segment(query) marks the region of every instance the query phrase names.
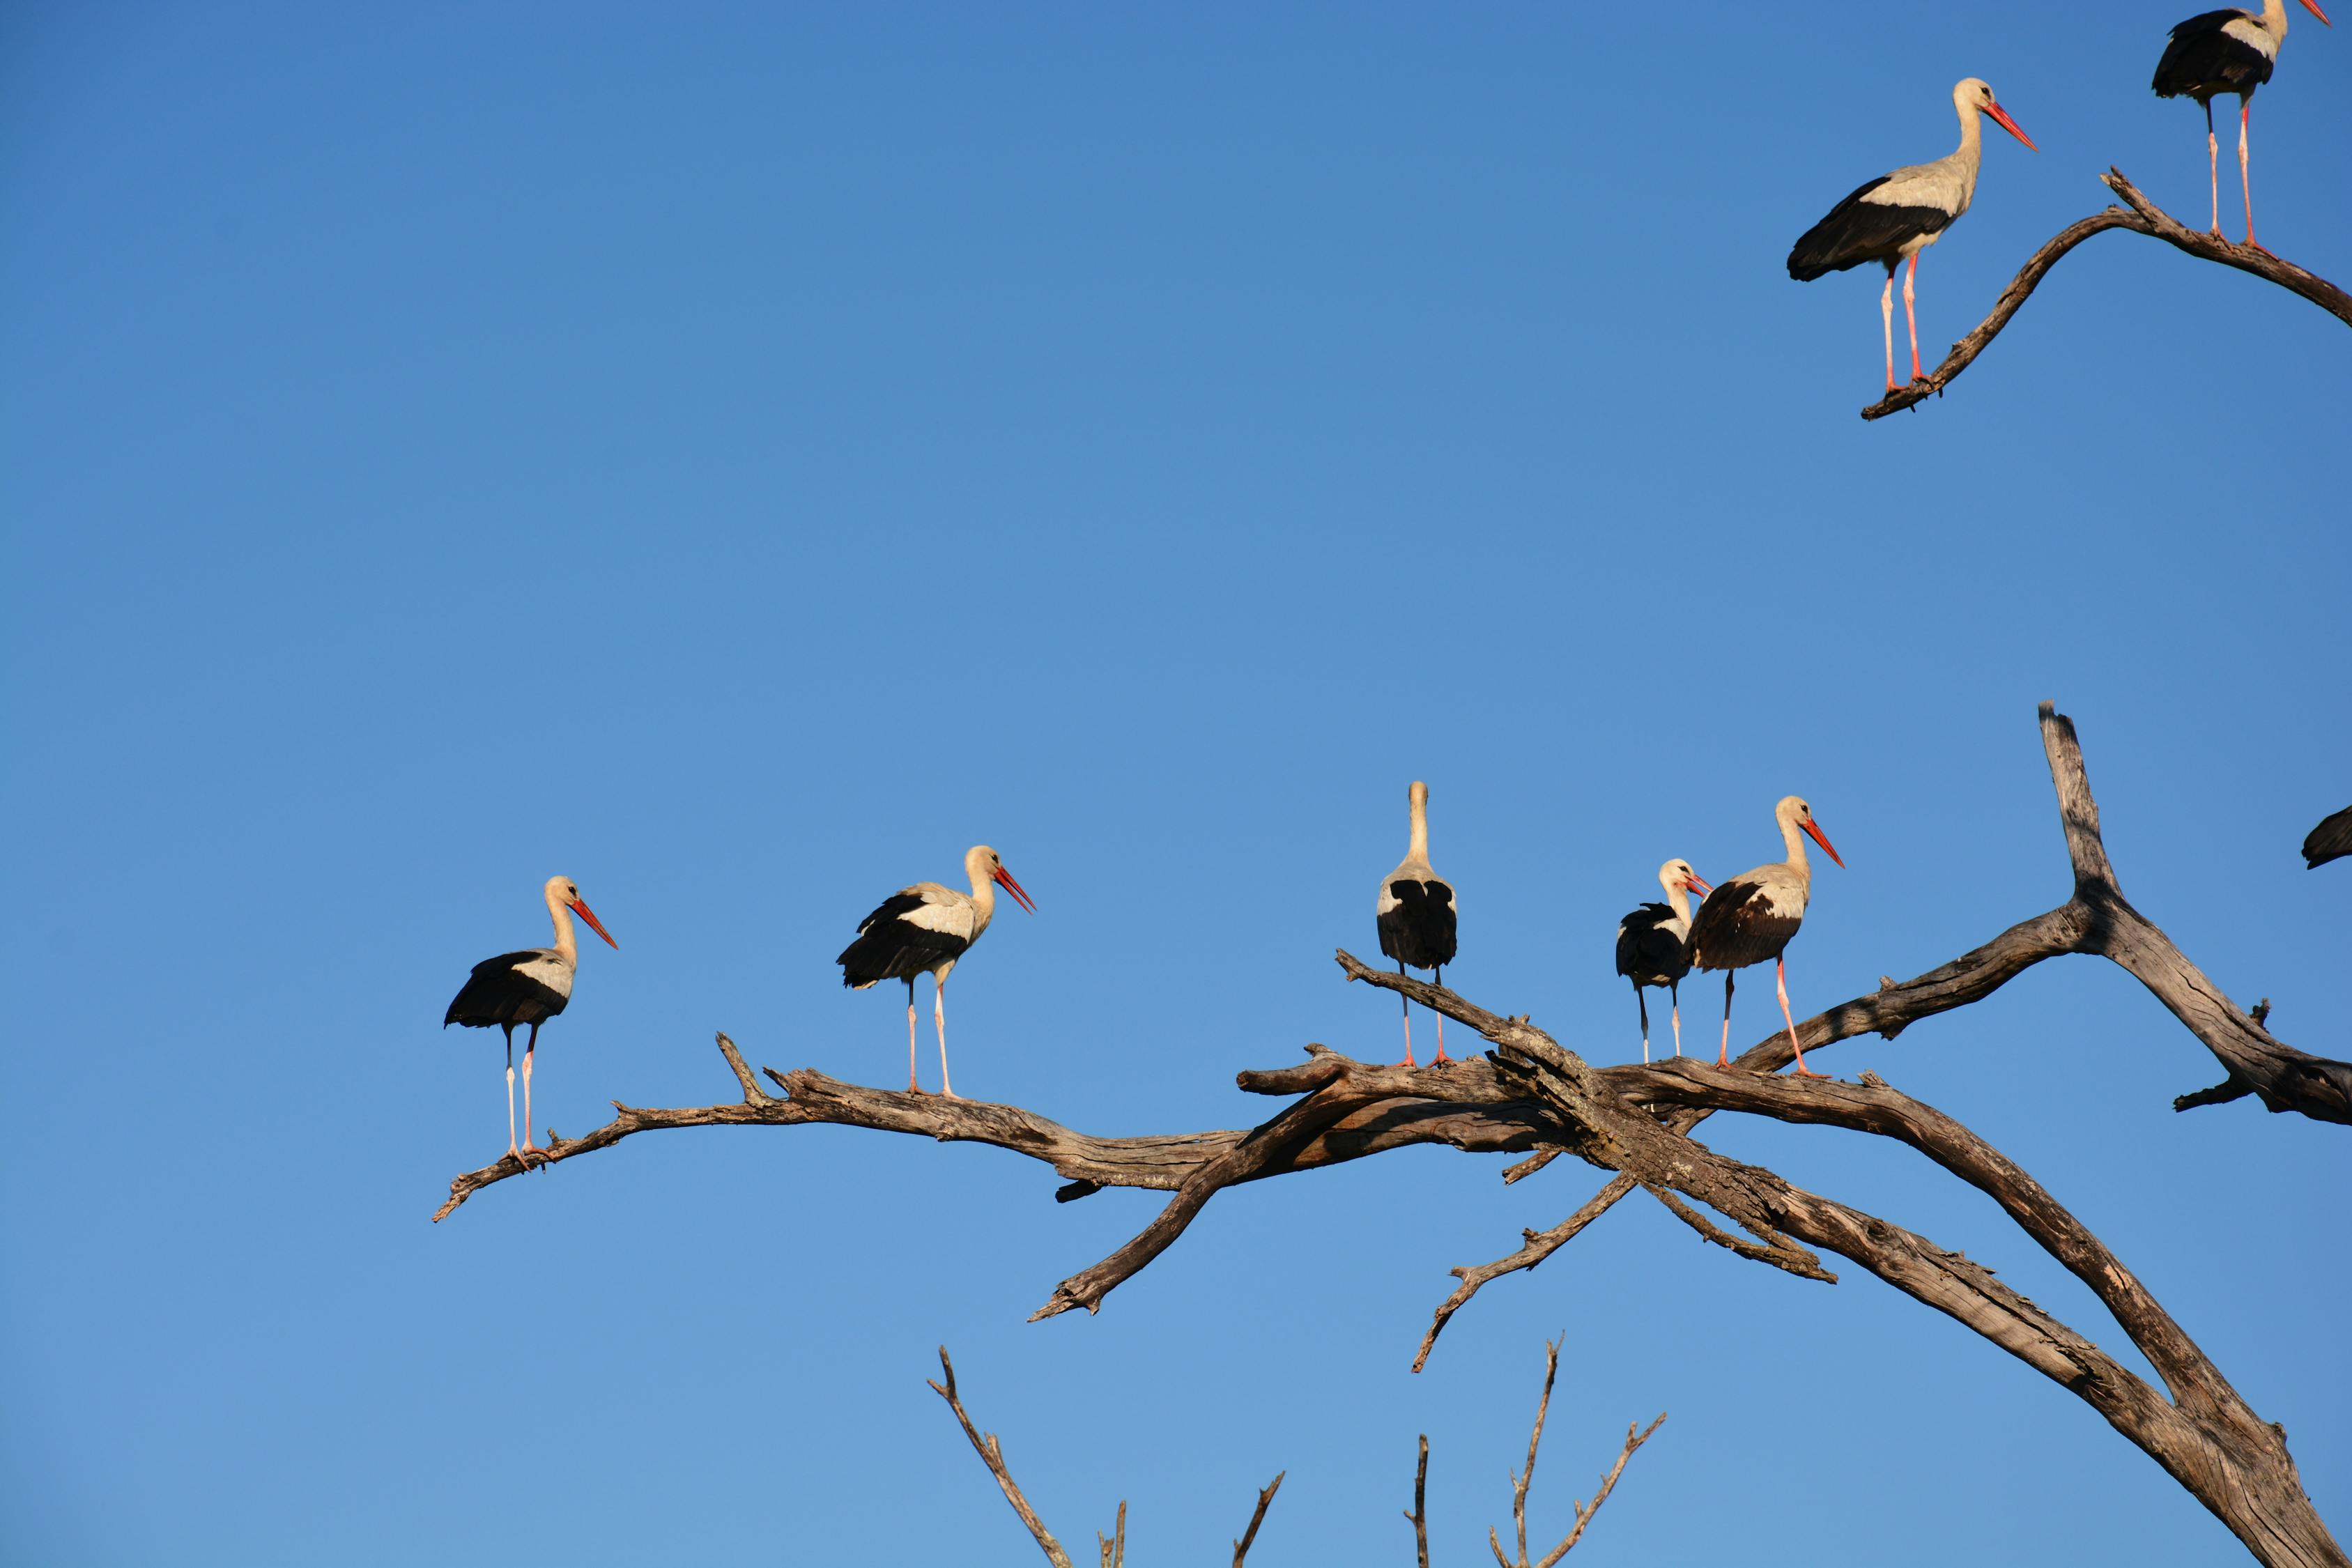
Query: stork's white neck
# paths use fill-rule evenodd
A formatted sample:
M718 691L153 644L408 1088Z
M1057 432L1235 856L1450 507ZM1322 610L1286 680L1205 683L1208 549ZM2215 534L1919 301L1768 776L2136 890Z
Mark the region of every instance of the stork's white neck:
M975 917L973 939L992 921L996 900L994 883L985 858L975 851L968 854L966 864L968 879L971 885L970 896Z
M1407 858L1426 861L1428 850L1428 833L1425 794L1417 790L1410 796L1410 841Z
M1796 872L1800 879L1810 881L1810 868L1805 841L1793 814L1778 814L1778 822L1783 836L1787 855L1786 863Z
M2288 29L2289 16L2284 0L2266 0L2259 19L2260 24L2274 39L2283 40Z
M576 967L577 947L573 925L568 909L551 887L545 895L554 931L556 951L564 963Z

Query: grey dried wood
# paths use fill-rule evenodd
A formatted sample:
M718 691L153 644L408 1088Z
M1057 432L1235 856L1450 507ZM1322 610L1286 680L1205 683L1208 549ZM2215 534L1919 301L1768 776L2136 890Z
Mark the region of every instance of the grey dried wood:
M2006 325L2057 261L2089 237L2119 227L2162 240L2192 256L2242 270L2289 289L2352 325L2352 296L2334 284L2258 247L2236 245L2212 233L2190 230L2158 207L2113 167L2099 179L2127 205L2107 207L2063 229L2032 255L2000 297L1983 322L1953 345L1944 362L1926 376L1891 392L1860 412L1864 420L1878 419L1937 395L1964 371Z

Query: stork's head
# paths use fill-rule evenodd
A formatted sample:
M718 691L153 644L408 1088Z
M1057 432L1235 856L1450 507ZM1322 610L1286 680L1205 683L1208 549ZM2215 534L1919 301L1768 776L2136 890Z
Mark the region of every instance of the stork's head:
M1710 884L1700 879L1687 861L1676 858L1666 861L1660 868L1658 878L1662 886L1670 895L1677 891L1695 891L1703 895L1712 891Z
M1979 78L1963 79L1954 89L1954 103L1963 113L1982 112L2032 150L2039 150L2000 104L1990 86Z
M986 846L976 846L969 851L967 857L967 871L975 887L984 880L1003 886L1025 910L1034 913L1035 906L1024 890L1005 868L1001 858L993 848Z
M599 920L582 899L575 883L569 877L559 875L549 879L545 886L545 892L551 906L561 905L577 914L601 937L617 950L617 943L605 930Z
M1810 804L1801 797L1791 795L1780 801L1776 808L1776 817L1785 825L1793 826L1810 837L1843 868L1843 861L1816 825Z

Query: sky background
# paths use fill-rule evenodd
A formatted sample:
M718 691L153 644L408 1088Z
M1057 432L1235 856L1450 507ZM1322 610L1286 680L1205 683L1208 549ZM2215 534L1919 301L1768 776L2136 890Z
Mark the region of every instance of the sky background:
M540 883L569 873L622 944L593 947L537 1074L539 1121L574 1136L630 1104L732 1099L714 1028L761 1063L895 1085L898 1000L843 991L830 960L879 897L992 842L1029 889L957 973L957 1086L1103 1134L1247 1125L1271 1110L1232 1081L1316 1042L1393 1058L1393 998L1339 982L1331 949L1374 953L1374 884L1404 850L1406 782L1431 782L1433 861L1462 890L1461 991L1605 1063L1639 1052L1612 928L1675 854L1714 879L1778 856L1772 801L1803 792L1850 868L1822 867L1790 977L1800 1015L1947 960L2067 891L2034 704L2076 717L2125 889L2222 986L2304 1048L2347 1057L2345 865L2304 871L2301 836L2352 796L2343 446L2352 339L2303 300L2128 234L2089 241L1944 399L1877 425L1876 277L1785 278L1790 241L1862 179L1951 148L1950 83L1984 75L2042 151L1990 137L1976 206L1921 266L1921 338L1932 363L2042 238L2101 204L2110 162L2195 225L2199 112L2146 89L2176 5L1893 7L1824 28L1752 6L358 7L13 5L0 17L0 510L5 512L6 1205L0 1211L0 1561L42 1564L1013 1563L1034 1551L924 1379L942 1342L1045 1518L1076 1547L1127 1498L1136 1562L1221 1561L1262 1483L1288 1470L1252 1563L1405 1562L1415 1434L1428 1432L1437 1560L1476 1562L1526 1439L1547 1333L1568 1339L1531 1522L1559 1532L1631 1420L1672 1412L1580 1551L1579 1563L2211 1563L2238 1554L2221 1525L2071 1394L1849 1265L1831 1288L1739 1262L1638 1199L1459 1316L1420 1376L1407 1367L1451 1267L1501 1256L1602 1180L1571 1161L1506 1190L1500 1160L1423 1149L1227 1194L1097 1317L1024 1318L1165 1201L1123 1191L1058 1206L1051 1171L1003 1152L826 1128L649 1135L426 1217L505 1138L498 1037L436 1026L473 961L547 940ZM2068 959L1961 1013L1823 1053L1958 1114L2035 1173L2130 1264L2292 1446L2322 1514L2352 1529L2347 1131L2240 1104L2175 1116L2218 1066L2122 971ZM1706 1141L1968 1251L2137 1366L2113 1322L1982 1199L1877 1140L1717 1118ZM2301 13L2253 135L2262 237L2324 275L2352 276L2352 39ZM1769 983L1739 994L1741 1043L1773 1022Z

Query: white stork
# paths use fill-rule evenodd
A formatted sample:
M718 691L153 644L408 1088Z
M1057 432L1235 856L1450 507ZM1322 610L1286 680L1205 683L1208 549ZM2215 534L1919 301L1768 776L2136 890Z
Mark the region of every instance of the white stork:
M1759 867L1718 885L1706 899L1692 921L1688 947L1692 964L1705 970L1720 970L1726 973L1725 1020L1717 1066L1728 1067L1727 1047L1734 971L1770 959L1776 963L1776 983L1800 1076L1817 1077L1805 1067L1787 998L1783 951L1799 929L1809 901L1810 868L1801 833L1811 837L1842 868L1843 862L1816 825L1807 801L1791 795L1779 801L1774 813L1787 848L1788 861Z
M1381 953L1397 960L1401 976L1409 965L1432 969L1437 984L1442 985L1442 966L1454 959L1456 952L1456 904L1454 888L1434 873L1428 858L1427 785L1415 780L1409 788L1410 837L1408 854L1381 882L1376 899L1376 922ZM1410 1037L1410 1002L1402 997L1406 1056L1402 1066L1415 1067ZM1443 1015L1439 1015L1436 1064L1447 1061L1443 1044Z
M929 972L935 979L935 1017L941 1059L943 1095L956 1099L949 1075L944 1029L944 984L951 969L991 924L995 908L994 886L1002 884L1027 911L1035 907L991 847L978 845L967 851L964 863L971 891L963 893L934 882L920 882L898 890L859 922L857 937L837 957L845 987L863 990L888 978L907 982L909 1041L909 1093L921 1093L916 1076L917 1015L914 994L916 977Z
M1642 1029L1643 1062L1650 1061L1644 988L1660 986L1670 989L1675 1056L1680 1058L1678 983L1690 970L1687 944L1692 915L1687 895L1693 889L1704 895L1711 889L1685 860L1675 858L1663 864L1657 875L1668 902L1646 902L1622 918L1617 930L1616 972L1631 980L1636 993Z
M528 1169L527 1152L538 1152L532 1140L530 1098L536 1037L541 1023L565 1011L571 996L577 961L577 947L570 912L576 911L610 946L618 946L583 900L572 879L559 875L547 879L543 892L555 933L554 948L512 952L478 963L447 1009L444 1027L455 1023L471 1027L501 1026L507 1047L506 1079L509 1130L509 1155ZM518 1148L514 1130L514 1069L510 1032L520 1024L530 1027L522 1071L525 1111L522 1142Z
M1951 96L1961 124L1961 140L1955 153L1930 163L1897 169L1864 184L1843 200L1796 242L1786 262L1790 277L1803 282L1868 262L1883 263L1887 272L1881 302L1888 391L1899 390L1893 374L1891 323L1893 279L1897 267L1908 259L1903 295L1910 334L1913 381L1924 379L1917 349L1914 291L1918 251L1937 242L1945 229L1969 209L1980 163L1979 113L1986 114L2031 149L2039 151L2002 108L1987 82L1971 77L1957 83Z
M2209 170L2211 201L2211 234L2221 238L2218 216L2218 142L2212 123L2211 99L2222 93L2236 93L2242 105L2239 151L2249 247L2267 250L2255 241L2251 203L2248 140L2251 99L2257 88L2270 79L2289 25L2284 0L2266 0L2261 15L2232 7L2200 14L2175 26L2150 83L2158 98L2190 97L2201 105L2208 121ZM2315 0L2300 0L2324 25L2332 25Z

